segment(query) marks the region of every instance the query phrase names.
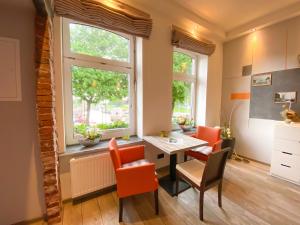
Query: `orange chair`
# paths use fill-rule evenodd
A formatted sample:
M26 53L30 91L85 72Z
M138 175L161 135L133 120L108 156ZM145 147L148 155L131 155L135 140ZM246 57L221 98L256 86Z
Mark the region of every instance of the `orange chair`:
M144 145L131 146L131 147L118 148L115 138L112 138L109 143L109 148L112 161L114 166L116 178L117 186L117 194L119 198L119 222L122 222L123 206L123 199L126 197L143 193L150 192L154 191L155 203L155 211L157 215L159 211L158 204L158 180L155 173L155 167L154 163L151 163L144 159Z
M208 160L208 156L213 152L215 152L221 150L221 148L222 140L220 136L221 134L221 129L219 128L214 128L202 126L198 126L197 129L196 134L192 135L191 136L208 142L208 146L205 146L197 148L192 150L192 149L185 152L185 161L187 160L187 156L189 156L197 159L202 161L206 161Z

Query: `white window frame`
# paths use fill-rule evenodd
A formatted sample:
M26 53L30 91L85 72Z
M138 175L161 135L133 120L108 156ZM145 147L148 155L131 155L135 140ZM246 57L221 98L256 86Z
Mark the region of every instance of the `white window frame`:
M198 72L199 56L198 54L191 51L185 50L180 48L174 47L173 49L173 53L176 52L182 53L191 57L193 61L192 66L192 74L177 72L173 71L173 81L181 81L186 82L191 84L191 119L192 117L194 121L196 121L196 117L195 119L196 113L196 92ZM173 124L173 129L177 129L179 127L175 124ZM172 57L173 59L173 55L172 53Z
M136 126L135 121L135 90L134 67L134 40L133 36L128 35L106 29L100 27L96 27L91 25L64 18L63 21L63 49L64 81L64 104L65 126L65 133L66 145L78 144L78 141L74 138L73 113L72 79L71 68L75 66L99 69L119 72L128 74L129 106L129 128L121 128L106 130L101 138L106 139L113 137L119 137L127 135L134 135ZM129 50L130 48L129 57L129 62L125 62L114 60L105 59L100 57L92 56L81 54L71 52L70 45L70 37L69 24L71 23L76 23L81 25L85 25L101 29L103 29L121 36L129 40Z

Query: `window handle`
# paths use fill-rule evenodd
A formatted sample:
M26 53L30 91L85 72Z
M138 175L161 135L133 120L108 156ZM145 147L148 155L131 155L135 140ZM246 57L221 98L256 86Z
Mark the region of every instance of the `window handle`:
M290 168L292 167L284 164L282 164L280 165L288 168Z
M294 154L288 152L282 151L283 154L292 155Z

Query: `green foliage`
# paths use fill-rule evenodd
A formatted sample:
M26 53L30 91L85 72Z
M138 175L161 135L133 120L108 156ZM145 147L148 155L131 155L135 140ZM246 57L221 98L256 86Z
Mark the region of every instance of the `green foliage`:
M186 73L191 74L192 72L192 67L193 61L191 57L185 54L178 52L174 51L173 54L173 71L176 72ZM186 98L189 94L189 84L181 81L175 81L173 82L172 91L172 107L173 111L176 104L184 103Z
M76 134L80 134L84 135L85 133L85 132L89 126L85 124L81 123L83 124L80 124L74 125L74 131Z
M129 60L129 40L118 35L114 33L101 29L96 28L89 26L77 24L70 24L70 43L71 51L77 53L109 59L128 62Z
M172 100L172 108L174 111L175 104L178 103L184 103L186 95L187 89L188 88L186 84L185 83L181 81L175 81L177 80L173 81L172 92L173 97Z
M104 130L120 128L128 128L128 124L126 122L119 120L120 121L116 121L109 124L103 124L105 123L98 124L94 126L90 126L84 123L74 125L74 131L76 134L80 134L84 136L86 135L88 130L92 128L95 128L100 130Z
M174 51L173 54L173 70L174 72L178 72L190 74L192 73L192 69L193 59L189 55L183 54L184 53Z
M128 124L125 122L120 120L109 124L100 124L96 125L99 129L104 130L110 129L123 128L128 128Z
M82 100L92 104L96 104L104 100L108 100L113 101L120 100L128 95L128 86L127 75L122 73L117 72L100 70L92 68L88 68L73 66L72 69L72 79L73 95L77 96Z
M81 135L81 136L90 140L95 140L97 138L101 137L101 133L100 133L99 129L98 129L95 127L90 127L85 124L79 124L74 127L75 131L75 133Z

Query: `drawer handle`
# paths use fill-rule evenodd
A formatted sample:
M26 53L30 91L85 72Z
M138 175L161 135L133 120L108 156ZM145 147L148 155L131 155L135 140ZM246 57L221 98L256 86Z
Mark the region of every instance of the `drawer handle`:
M282 164L280 165L288 168L290 168L292 167L284 164Z
M294 154L291 153L282 151L283 154L292 155Z

